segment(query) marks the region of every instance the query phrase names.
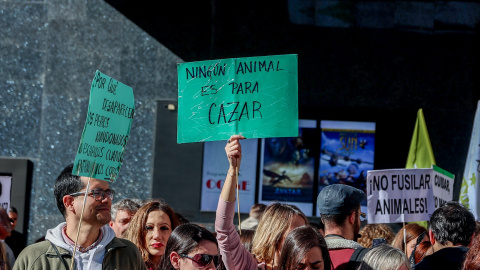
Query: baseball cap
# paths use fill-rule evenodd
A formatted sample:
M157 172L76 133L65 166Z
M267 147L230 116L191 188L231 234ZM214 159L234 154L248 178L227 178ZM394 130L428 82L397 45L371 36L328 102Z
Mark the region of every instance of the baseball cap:
M366 198L365 193L361 190L348 185L340 184L332 184L322 189L317 198L317 206L320 214L331 215L348 214L359 206L362 201Z

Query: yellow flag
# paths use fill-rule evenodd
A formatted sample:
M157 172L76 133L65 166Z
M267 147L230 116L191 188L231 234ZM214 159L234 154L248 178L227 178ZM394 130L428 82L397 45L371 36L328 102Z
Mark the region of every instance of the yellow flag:
M431 168L432 164L436 165L434 156L429 137L428 132L423 113L423 109L419 109L417 114L417 118L413 135L407 160L406 168Z
M431 168L432 164L436 165L434 156L433 151L429 137L427 128L422 109L418 109L417 118L407 160L406 168ZM420 221L418 222L412 222L424 227L428 229L427 221Z

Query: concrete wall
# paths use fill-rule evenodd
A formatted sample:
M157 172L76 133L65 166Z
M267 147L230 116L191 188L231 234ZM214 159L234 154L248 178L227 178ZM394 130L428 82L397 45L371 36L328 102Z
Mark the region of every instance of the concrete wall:
M154 146L156 99L176 99L176 63L181 62L179 58L105 2L100 0L69 1L61 0L29 1L7 1L0 2L0 157L27 158L34 162L34 170L31 195L31 211L28 231L29 242L43 236L48 229L63 221L53 198L53 185L56 177L65 166L74 161L86 116L91 82L97 69L106 74L134 88L136 111L121 173L116 183L112 184L119 198L132 197L145 199L150 197Z

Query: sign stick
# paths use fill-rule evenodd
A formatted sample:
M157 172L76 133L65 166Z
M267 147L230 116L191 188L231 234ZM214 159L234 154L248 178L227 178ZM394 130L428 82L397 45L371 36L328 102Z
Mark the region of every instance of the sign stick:
M403 236L404 247L404 251L407 256L408 259L407 250L406 235L405 219L404 214L402 214L403 226L403 231L404 235Z
M95 171L97 163L94 163L93 169L91 173L91 177L89 177L89 178L85 192L84 200L82 209L80 219L78 226L77 233L75 241L73 253L72 258L72 262L70 268L70 269L74 269L75 255L77 247L78 237L79 239L79 233L81 228L81 224L83 219L84 209L85 211L86 200L88 195L90 184L91 179Z
M240 210L239 193L239 188L238 181L239 169L238 164L237 162L237 167L235 169L236 182L237 200L238 215L239 231L239 235L241 235L241 221Z

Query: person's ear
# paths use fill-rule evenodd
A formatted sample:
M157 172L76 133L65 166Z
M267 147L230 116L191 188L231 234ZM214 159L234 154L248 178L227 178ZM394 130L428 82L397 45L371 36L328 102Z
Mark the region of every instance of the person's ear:
M74 197L73 197L69 195L65 195L63 198L63 202L64 206L68 213L69 212L75 212L74 203Z
M180 257L178 253L173 251L173 252L170 253L170 261L172 265L175 269L180 269Z
M435 236L432 231L433 230L429 230L428 233L428 235L430 239L431 244L434 245L436 241Z
M356 211L353 211L348 217L348 219L349 223L353 225L354 223L355 225L356 219Z
M113 227L114 221L113 223L112 219L110 222L109 220L109 225L112 229Z

